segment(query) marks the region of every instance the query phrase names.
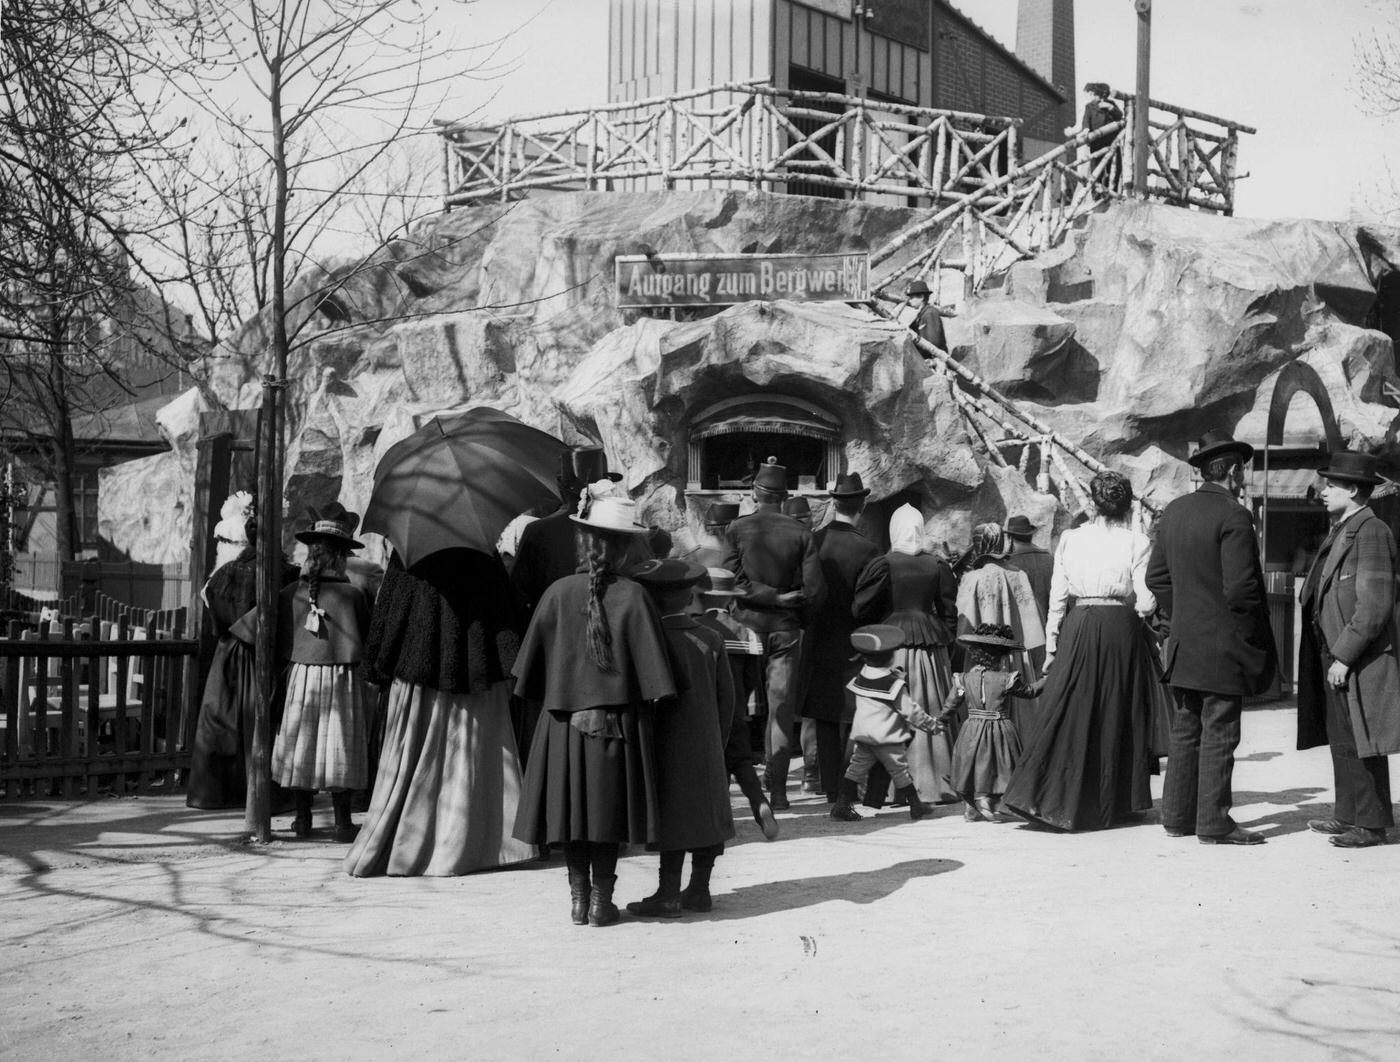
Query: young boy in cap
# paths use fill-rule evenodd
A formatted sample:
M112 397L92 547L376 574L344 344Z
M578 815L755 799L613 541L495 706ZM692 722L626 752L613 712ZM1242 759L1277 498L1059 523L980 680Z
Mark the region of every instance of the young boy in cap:
M712 905L709 885L713 864L734 832L724 751L734 708L733 689L722 636L701 625L687 612L693 589L707 571L693 562L676 558L645 561L625 573L648 590L661 614L678 693L674 702L662 705L654 712L653 735L658 821L654 848L660 851L659 885L655 894L627 905L629 912L650 917L678 918L684 910L709 911ZM679 886L686 851L692 858L691 881L683 892Z
M775 840L780 829L756 772L745 709L749 693L756 685L758 661L762 651L757 635L734 618L730 608L737 595L735 575L727 569L713 566L696 586L696 599L700 610L695 618L700 625L714 631L723 639L734 691L734 708L724 750L725 766L749 802L753 816L767 840Z
M853 753L829 817L841 821L859 821L862 817L854 808L860 788L876 762L882 763L894 782L901 801L908 804L911 819L917 820L933 813L931 807L920 800L909 771L905 749L916 729L932 732L937 722L916 705L909 695L904 674L893 666L894 651L904 643L903 629L892 625L874 624L858 628L849 638L852 646L864 660L858 674L847 686L855 695L855 711L851 734Z

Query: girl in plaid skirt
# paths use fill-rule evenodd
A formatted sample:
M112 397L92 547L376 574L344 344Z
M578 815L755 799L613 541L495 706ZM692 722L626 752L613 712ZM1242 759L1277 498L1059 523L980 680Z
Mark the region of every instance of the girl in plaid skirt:
M369 699L358 672L370 614L364 593L348 581L345 571L349 551L363 547L352 536L360 518L334 502L321 513L310 510L312 526L295 537L310 547L298 581L283 588L279 600L277 641L279 657L287 663L284 713L272 753L271 773L275 782L293 790L296 804L293 832L299 838L310 835L312 798L317 789L331 791L337 841L352 841L357 831L350 814L351 792L368 786L367 738ZM255 629L255 611L239 622L250 632Z

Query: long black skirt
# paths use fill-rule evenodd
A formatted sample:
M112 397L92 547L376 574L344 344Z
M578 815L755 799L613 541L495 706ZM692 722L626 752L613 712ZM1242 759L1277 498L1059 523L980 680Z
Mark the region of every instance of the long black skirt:
M1057 656L1040 699L1041 714L1003 799L1003 805L1030 819L1066 831L1103 829L1130 813L1151 809L1150 778L1155 765L1152 710L1157 671L1142 624L1126 605L1077 606L1065 620Z
M555 845L580 841L649 845L657 840L659 823L651 706L629 706L612 712L623 736L619 738L586 736L569 724L569 714L543 713L538 721L524 775L513 835L528 844Z
M188 779L187 806L200 809L223 809L243 806L246 798L246 764L252 742L252 721L257 695L253 650L230 635L225 635L219 642L212 658L191 747L191 764Z

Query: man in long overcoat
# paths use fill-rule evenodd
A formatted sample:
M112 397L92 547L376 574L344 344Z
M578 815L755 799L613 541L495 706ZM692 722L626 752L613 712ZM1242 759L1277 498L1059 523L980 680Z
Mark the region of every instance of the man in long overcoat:
M1254 449L1222 432L1208 431L1189 462L1200 470L1204 483L1196 492L1172 501L1162 514L1146 580L1170 626L1164 670L1174 696L1170 749L1162 800L1162 822L1169 836L1197 835L1202 844L1259 844L1265 837L1242 829L1231 819L1233 754L1240 740L1242 697L1267 691L1275 676L1277 657L1252 516L1238 503L1244 487L1244 463L1252 459Z
M579 564L575 536L576 525L569 517L576 512L582 488L601 479L620 480L620 475L609 472L606 455L601 447L580 447L561 455L558 483L562 505L554 513L529 524L522 532L514 566L511 572L512 581L532 612L548 587L560 579L576 572Z
M804 643L805 695L801 711L804 718L815 721L818 766L821 787L829 803L835 803L844 771L842 723L848 721L855 704L846 686L859 669L859 661L851 661L850 637L856 628L882 619L890 612L889 567L885 554L855 527L869 493L858 474L840 474L829 493L833 507L832 521L816 533L816 545L826 589L825 601L814 614Z
M775 810L788 809L787 778L792 753L798 682L797 670L804 628L811 611L819 606L826 591L812 533L796 520L779 511L787 495L787 470L771 458L756 471L752 489L756 510L731 522L727 533L728 553L723 566L736 574L736 587L741 594L733 617L756 633L762 643L761 678L768 710L769 753L766 774L771 806Z
M1396 611L1396 544L1388 527L1365 505L1375 485L1380 482L1374 456L1341 451L1323 471L1323 500L1336 523L1311 566L1300 596L1304 620L1300 646L1298 702L1298 749L1330 744L1335 784L1334 812L1330 818L1309 821L1311 829L1331 836L1331 844L1344 848L1364 848L1385 843L1387 829L1394 825L1387 754L1400 752L1400 641Z

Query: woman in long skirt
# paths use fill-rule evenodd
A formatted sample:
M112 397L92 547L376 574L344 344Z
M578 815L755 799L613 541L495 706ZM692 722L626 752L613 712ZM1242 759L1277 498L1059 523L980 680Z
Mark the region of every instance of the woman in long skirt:
M1041 699L1041 716L1002 803L1024 817L1061 830L1087 830L1107 828L1151 808L1150 777L1154 766L1152 720L1153 688L1157 673L1141 617L1154 611L1155 601L1143 580L1151 544L1141 531L1131 526L1132 488L1124 476L1109 471L1095 476L1089 489L1098 516L1061 537L1055 560L1047 643L1048 678ZM1065 615L1068 598L1076 598L1075 607Z
M602 927L616 922L620 914L613 901L619 845L656 843L658 809L652 729L652 705L676 693L659 612L641 585L619 576L633 538L649 530L636 522L635 503L624 496L611 496L614 484L604 480L586 487L576 516L579 556L587 570L552 583L537 604L514 668L517 696L541 703L542 709L527 764L514 835L525 843L563 847L568 870L572 922Z
M511 714L509 673L518 652L525 614L500 559L470 549L450 549L431 554L406 571L397 557L392 558L376 600L366 646L364 674L372 682L390 686L383 744L368 813L344 864L351 876L449 876L524 862L536 857L535 847L511 837L522 779Z
M351 793L368 785L367 733L370 696L358 672L370 615L364 592L351 584L344 571L350 550L363 547L351 537L360 519L335 502L320 513L310 509L311 526L295 536L309 547L299 582L283 588L278 602L276 642L279 658L287 664L283 713L272 752L272 780L295 791L294 836L304 838L312 832L312 802L316 790L331 792L337 842L353 841L357 829L351 821ZM255 640L256 609L240 620L235 630L244 641Z
M916 705L931 716L938 715L952 688L949 650L957 620L956 601L957 583L947 563L925 551L923 519L916 507L905 504L892 513L889 527L891 551L888 555L892 613L882 621L902 629L905 641L895 652L894 663L904 671L909 693ZM937 804L954 803L959 799L951 781L952 751L956 727L933 733L916 730L907 752L909 769L920 800Z

